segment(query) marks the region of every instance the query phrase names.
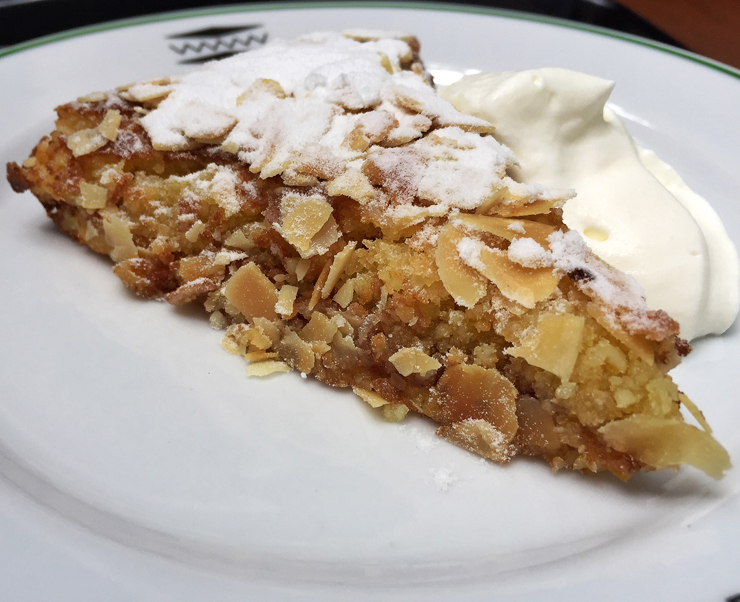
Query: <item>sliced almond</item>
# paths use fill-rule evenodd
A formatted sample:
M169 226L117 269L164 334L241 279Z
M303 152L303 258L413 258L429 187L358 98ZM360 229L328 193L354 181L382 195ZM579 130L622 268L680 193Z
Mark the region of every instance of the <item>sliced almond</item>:
M342 274L353 253L356 246L356 241L351 241L346 244L344 248L335 255L325 282L321 290L321 296L324 300L329 297L335 286Z
M353 392L369 404L371 407L376 408L386 405L390 403L379 395L369 390L364 389L357 387L353 387Z
M609 332L621 343L649 365L653 365L655 361L655 354L652 345L644 336L631 334L618 322L618 318L597 303L589 303L586 308L589 314L596 319L597 322Z
M318 194L310 195L303 195L296 193L289 193L284 195L281 201L281 207L282 223L276 229L286 240L298 250L302 257L309 257L317 253L312 248L312 241L322 230L332 216L332 207L323 196Z
M440 278L445 288L457 303L465 307L472 307L485 295L487 286L486 280L474 269L463 262L457 250L458 244L465 236L463 232L450 224L446 224L439 233L436 254L436 262Z
M197 220L188 230L185 234L185 238L191 243L195 243L206 228L205 224L201 221Z
M269 96L282 99L287 96L284 90L279 82L272 79L264 78L255 81L243 92L237 97L237 106L241 105L248 100L254 100L261 97Z
M294 304L298 291L297 287L290 285L283 285L280 290L275 307L275 311L282 316L287 317L292 316L294 309Z
M141 82L128 86L125 92L132 100L139 102L146 102L163 99L170 94L173 89L171 85L161 85L155 82Z
M329 272L331 268L332 261L327 261L324 266L315 284L309 304L309 310L313 310L321 298L321 292L327 280Z
M331 320L321 312L314 312L311 317L308 323L301 331L300 335L305 341L310 342L320 341L326 343L331 343L338 331L338 327L336 323Z
M138 250L133 241L133 237L128 225L122 218L115 214L111 214L104 217L103 222L103 228L106 242L113 248L109 255L113 261L118 262L138 257Z
M251 250L255 246L253 241L247 237L243 230L240 229L233 232L225 241L226 245L245 251Z
M226 285L225 292L226 299L231 303L251 322L256 318L261 317L270 320L276 319L275 305L278 297L274 284L264 275L256 264L251 262L241 267L231 278Z
M352 301L354 297L354 279L346 281L333 297L333 300L339 304L345 310Z
M295 270L295 274L298 281L301 282L307 273L311 266L311 259L301 259L296 263Z
M98 127L99 132L101 133L103 137L110 141L114 141L117 139L122 117L121 112L115 109L109 109L104 118Z
M548 237L556 230L553 226L525 219L514 219L473 214L460 214L453 219L455 223L459 222L474 229L487 232L511 241L515 238L532 238L545 249L549 249Z
M67 137L66 142L68 147L72 152L74 157L84 156L93 152L105 146L109 141L99 132L97 128L89 128L75 132Z
M710 434L684 422L680 419L661 418L640 414L636 414L624 419L608 423L598 430L608 445L618 451L629 454L654 469L677 468L684 463L698 468L718 480L731 465L729 454Z
M409 409L405 404L399 403L395 403L382 406L381 412L385 421L388 422L394 423L402 421L408 413Z
M183 121L182 133L189 138L203 143L216 143L222 140L236 124L237 120L231 113L218 109L208 104L196 101L187 104L189 118Z
M563 383L569 380L581 349L582 338L585 321L583 317L570 314L563 314L545 313L540 316L537 323L520 344L508 349L507 354L525 359L529 364L541 368L558 376Z
M107 100L108 96L105 92L93 92L86 95L77 98L77 102L84 103L90 103L101 102Z
M496 285L503 294L508 298L519 303L527 308L534 308L537 303L549 297L556 289L560 279L559 273L548 267L540 268L528 268L510 260L505 252L490 248L478 240L466 237L459 242L457 248L462 260L466 265L474 268Z
M701 410L696 406L690 398L683 393L679 392L678 396L680 401L688 410L694 418L708 434L712 435L712 430Z
M504 464L511 460L516 451L505 434L487 421L480 419L469 419L461 422L443 426L437 429L437 434L447 440L471 452L499 463Z
M223 276L225 272L223 265L216 264L212 255L205 254L203 255L185 257L180 260L178 270L178 275L183 282L187 282L197 280L202 278L220 280Z
M375 195L375 190L367 177L361 172L357 170L348 169L339 176L326 183L326 191L329 196L346 196L358 202L359 204L364 205L371 201Z
M262 377L277 373L290 372L291 369L289 365L284 362L275 360L267 360L254 363L252 363L247 366L247 373L249 376Z
M86 209L92 210L101 209L106 206L108 190L106 188L93 184L88 183L84 181L80 183L80 194L77 200L78 205Z
M277 350L283 358L284 358L298 370L307 374L311 372L314 366L315 358L312 347L302 339L293 331L288 331L277 346Z
M423 350L413 347L409 347L401 349L389 357L389 360L404 377L406 377L413 373L417 373L423 376L441 367L441 363L427 354Z
M516 411L517 390L511 382L493 368L487 369L472 365L459 364L446 369L436 386L442 395L441 422L454 423L470 420L484 420L501 432L506 443L510 442L515 436L518 426Z
M278 358L278 353L274 352L258 351L252 351L244 354L244 359L249 362L260 362L264 361Z

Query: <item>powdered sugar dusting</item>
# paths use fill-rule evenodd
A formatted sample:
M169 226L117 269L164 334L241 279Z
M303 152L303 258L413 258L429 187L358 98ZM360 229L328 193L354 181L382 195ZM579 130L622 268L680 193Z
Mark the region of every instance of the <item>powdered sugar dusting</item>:
M262 177L301 178L294 165L320 157L322 164L309 173L324 179L337 177L353 164L371 159L387 176L386 183L393 188L392 205L418 203L439 205L445 209L422 216L441 215L453 208L474 210L500 190L507 169L517 164L512 152L493 138L475 133L491 131L490 123L458 112L438 96L422 75L400 65L414 55L407 41L400 39L369 37L363 43L335 33L316 33L290 41L277 41L257 50L207 64L203 68L167 85L139 84L127 89L133 95L161 93L167 97L141 120L156 150L184 150L196 143L220 144ZM544 189L519 186L516 195L549 194ZM388 217L395 219L411 217L406 209ZM384 140L384 146L372 144Z
M582 277L576 279L578 286L593 297L601 300L609 307L613 319L618 320L631 331L636 324L647 326L650 319L643 289L633 277L616 271L594 256L578 232L574 231L561 232L556 230L547 238L554 267L568 274L579 273ZM615 310L621 310L618 319Z
M458 243L457 248L458 254L465 264L479 270L484 270L485 267L481 259L481 250L485 245L480 241L476 239L468 237L463 237Z
M444 466L436 469L429 469L432 475L436 486L439 491L447 491L451 485L458 481L458 477L454 473L450 467Z
M552 255L549 253L533 239L529 238L516 238L510 244L507 253L510 260L528 268L546 267L552 264Z
M522 224L518 221L513 222L507 226L507 229L520 234L525 234L526 232Z

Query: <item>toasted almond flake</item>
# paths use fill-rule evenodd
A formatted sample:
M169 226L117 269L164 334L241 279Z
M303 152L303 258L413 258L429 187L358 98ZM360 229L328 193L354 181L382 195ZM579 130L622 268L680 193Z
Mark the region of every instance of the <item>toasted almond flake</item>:
M106 206L108 190L103 187L83 181L80 184L80 194L77 200L77 204L82 207L90 210L101 209Z
M272 345L278 344L282 335L282 330L281 325L276 317L272 319L269 319L265 317L254 317L254 326L272 341Z
M545 249L549 249L548 237L555 231L554 227L549 225L524 219L513 219L473 214L459 214L453 219L454 225L461 224L482 231L488 232L511 241L518 237L531 238Z
M169 95L173 89L171 85L161 85L155 82L144 82L131 85L125 90L132 99L139 102L144 102L156 100L160 100Z
M539 367L556 375L564 382L569 380L580 352L585 321L583 317L570 314L560 314L547 313L540 315L537 325L530 330L521 343L507 350L508 355L523 358L531 365Z
M221 141L226 136L236 123L236 118L228 112L220 110L210 105L196 101L191 101L189 109L191 118L183 122L182 127L182 132L185 136L198 142L211 143L216 143Z
M222 330L228 326L228 322L222 312L217 310L210 314L209 318L209 322L212 328L218 330Z
M518 421L516 411L517 390L509 380L494 368L487 369L474 365L458 364L445 369L436 386L441 395L444 422L459 422L468 418L481 419L489 423L503 434L507 443L512 441L518 429Z
M258 99L267 96L269 96L281 99L286 98L286 94L283 88L279 82L272 79L264 78L255 81L243 92L237 97L236 104L239 106L252 99Z
M282 223L275 227L283 237L298 250L302 257L309 257L317 253L312 248L312 239L319 234L324 226L332 215L332 207L321 194L303 195L296 193L287 193L281 201L281 207Z
M235 351L231 351L230 347L225 347L233 353L243 353L248 348L249 352L265 351L271 347L274 343L273 339L261 327L254 325L239 324L231 327L222 341L222 345L226 345L227 340L231 340L236 336L238 343L242 349ZM238 328L238 335L230 335L233 328Z
M587 304L587 311L598 323L608 331L621 343L649 365L653 365L655 361L655 353L651 344L644 336L631 334L620 324L614 315L595 302Z
M113 214L105 216L103 220L103 226L106 242L113 248L109 255L114 262L118 262L138 257L138 250L133 241L133 237L127 223L120 216Z
M343 272L353 253L356 246L356 241L351 241L346 244L344 248L335 255L325 282L321 292L321 297L324 299L328 298Z
M297 263L295 267L295 274L298 281L302 281L311 266L311 259L300 259Z
M198 220L189 228L184 237L190 242L195 243L198 239L200 235L205 229L205 225L202 221Z
M509 462L515 453L515 450L509 442L508 437L493 425L483 419L470 419L440 427L436 431L439 436L467 450L494 461L503 464Z
M95 128L89 128L75 132L67 137L66 142L68 147L72 152L74 157L84 156L93 152L103 147L109 141Z
M358 170L348 169L339 176L328 182L326 186L326 191L329 196L346 196L356 201L361 205L365 205L375 197L376 192L366 175Z
M92 221L88 221L86 225L84 236L85 241L88 242L97 236L98 236L98 232Z
M321 297L321 292L326 281L333 261L327 260L315 284L314 289L309 304L309 310L313 310Z
M369 404L371 407L376 408L389 404L390 403L379 395L371 391L357 387L353 387L353 392Z
M115 109L109 109L104 118L98 127L99 132L101 133L103 137L110 141L115 141L117 138L119 129L122 119L121 112Z
M294 310L294 304L298 291L298 287L290 285L283 285L279 292L277 301L275 307L275 311L279 314L285 317L288 317L292 315Z
M340 288L334 296L333 299L336 302L344 309L351 303L354 297L354 280L347 280Z
M537 303L549 297L555 291L560 280L560 274L550 267L538 268L528 268L510 260L505 252L487 247L484 243L476 239L465 237L458 242L457 250L462 261L467 265L475 269L489 280L494 283L505 296L529 309L534 308Z
M249 376L262 377L277 373L281 373L290 372L291 368L287 363L275 360L267 360L254 363L252 363L247 366L247 373Z
M249 238L246 235L242 230L237 230L230 235L225 241L226 245L240 249L246 251L251 250L255 246L253 241Z
M37 159L34 157L28 157L21 165L25 168L31 168L35 167L37 163Z
M319 341L325 343L329 343L333 340L339 329L337 323L331 320L320 312L314 312L311 317L308 323L301 331L300 335L305 341L313 343Z
M389 357L389 360L404 377L406 377L413 373L417 373L423 376L431 371L439 369L442 366L440 362L430 356L420 349L411 347L401 349Z
M274 352L258 351L251 351L244 354L244 359L249 362L261 362L266 360L270 360L278 358L278 353Z
M464 237L464 233L448 223L439 233L436 254L436 262L440 278L445 288L457 303L465 307L472 307L485 295L487 284L485 278L461 259L457 250L458 244Z
M239 268L229 280L224 291L226 297L251 323L257 318L265 318L270 321L276 319L275 305L277 301L277 294L274 284L264 275L256 264L251 262Z
M219 251L216 255L213 261L215 265L225 266L242 259L244 259L248 256L244 253L240 253L227 251Z
M707 434L712 434L712 430L701 411L693 402L690 398L680 391L678 395L680 401L688 410L694 418L701 426Z
M381 412L385 421L393 423L402 421L409 412L409 408L403 404L398 403L396 404L388 404L381 407Z
M289 330L278 344L277 349L281 357L285 359L299 371L307 374L311 372L315 363L315 358L312 346L299 337L296 332Z
M106 93L98 91L99 92L94 92L81 96L77 98L77 102L84 103L88 103L101 102L107 100L108 97Z
M640 461L657 470L668 468L677 468L682 464L690 464L718 480L731 465L728 453L710 434L676 418L662 418L641 414L634 414L625 419L610 422L600 428L599 432L609 446L618 451L628 453Z

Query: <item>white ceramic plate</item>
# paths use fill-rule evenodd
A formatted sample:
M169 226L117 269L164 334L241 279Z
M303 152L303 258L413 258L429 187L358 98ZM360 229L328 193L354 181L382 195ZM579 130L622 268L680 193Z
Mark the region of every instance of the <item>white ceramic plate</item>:
M241 360L224 352L202 313L134 299L110 272L110 263L58 234L30 194L16 196L4 182L0 186L0 265L2 316L0 368L0 579L6 600L109 600L544 600L723 600L740 591L740 476L736 468L718 483L693 470L638 476L626 485L611 478L552 473L544 464L520 459L502 469L434 438L432 425L412 418L402 427L381 422L354 396L290 374L265 380L247 379ZM618 81L613 100L631 118L628 124L637 139L676 167L690 185L713 203L736 243L740 240L738 145L740 138L740 73L699 58L621 36L512 14L392 5L360 8L300 8L283 5L171 15L66 34L6 51L0 60L0 160L23 160L38 138L53 127L53 107L88 92L187 69L180 61L319 29L378 28L409 31L421 38L425 60L438 73L558 66L581 70ZM700 405L735 460L740 458L740 406L737 402L740 337L737 326L722 337L702 341L675 375L684 390ZM219 45L212 28L249 26L223 34Z

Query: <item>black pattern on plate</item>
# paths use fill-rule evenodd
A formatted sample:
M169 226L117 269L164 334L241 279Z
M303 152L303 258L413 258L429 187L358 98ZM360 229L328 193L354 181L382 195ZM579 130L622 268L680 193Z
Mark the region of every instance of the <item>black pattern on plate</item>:
M252 31L261 29L263 24L247 24L238 26L211 27L194 30L167 36L167 39L184 41L170 43L169 48L182 57L181 64L196 64L228 57L252 49L256 46L263 46L268 40L269 35L267 31Z

